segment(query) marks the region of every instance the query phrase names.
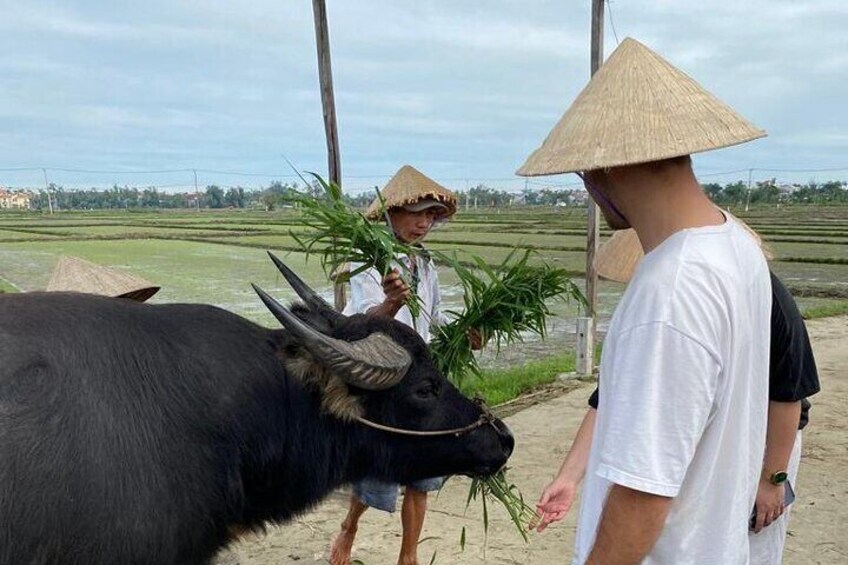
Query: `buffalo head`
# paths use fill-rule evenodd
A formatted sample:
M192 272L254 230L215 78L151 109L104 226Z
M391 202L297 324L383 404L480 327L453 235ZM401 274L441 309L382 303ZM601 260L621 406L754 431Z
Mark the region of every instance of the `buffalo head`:
M515 440L501 420L486 418L480 405L461 394L435 367L426 344L413 329L390 318L364 315L345 316L337 312L277 258L271 255L278 268L304 302L289 310L260 289L255 287L262 300L287 330L287 344L283 357L288 371L319 395L325 414L349 424L352 434L366 439L360 452L361 464L367 475L404 481L449 474L488 475L502 468L512 451ZM460 432L421 436L402 433L464 430ZM362 420L391 428L396 431L372 430Z

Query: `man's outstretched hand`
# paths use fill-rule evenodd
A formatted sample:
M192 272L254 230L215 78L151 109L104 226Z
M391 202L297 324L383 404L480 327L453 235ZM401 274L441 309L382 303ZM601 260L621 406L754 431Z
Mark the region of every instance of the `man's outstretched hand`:
M574 501L577 490L577 484L557 477L543 491L539 501L536 506L539 517L538 523L529 525L531 529L535 526L536 532L542 532L552 523L562 520L566 516Z

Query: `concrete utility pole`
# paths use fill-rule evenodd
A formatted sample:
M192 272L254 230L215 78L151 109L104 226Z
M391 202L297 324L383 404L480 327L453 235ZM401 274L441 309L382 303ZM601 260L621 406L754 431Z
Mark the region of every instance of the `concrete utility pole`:
M745 212L747 213L749 210L750 199L752 184L752 177L753 169L748 168L748 172L747 193L746 197Z
M197 172L196 169L192 169L194 177L194 183L196 203L197 211L200 212L200 198L198 186Z
M334 98L327 15L325 0L313 0L313 8L321 95L328 154L328 172L330 181L341 187L341 175L340 156ZM345 286L339 282L334 282L334 288L335 308L340 311L345 307Z
M594 261L598 246L599 234L599 208L590 197L587 201L588 218L587 223L586 265L586 296L588 303L588 310L585 317L578 319L577 336L577 373L585 375L593 374L594 367L594 347L596 331L597 286L598 278L594 265ZM594 75L603 63L604 0L592 0L590 74Z
M52 199L50 191L51 190L46 171L46 169L42 168L43 173L45 181L45 188L48 200L49 213L52 215L53 213L53 208Z

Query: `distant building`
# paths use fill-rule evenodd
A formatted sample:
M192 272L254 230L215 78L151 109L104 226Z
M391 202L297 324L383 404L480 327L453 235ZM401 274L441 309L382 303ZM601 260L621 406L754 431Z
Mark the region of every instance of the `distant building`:
M794 192L798 191L801 187L798 185L783 184L778 187L779 194L778 195L781 200L785 200L790 198Z
M576 190L571 192L570 196L572 205L577 205L581 206L587 204L589 200L589 196L587 192L582 190Z
M10 191L0 187L0 209L29 209L31 204L32 195L30 192L22 190Z

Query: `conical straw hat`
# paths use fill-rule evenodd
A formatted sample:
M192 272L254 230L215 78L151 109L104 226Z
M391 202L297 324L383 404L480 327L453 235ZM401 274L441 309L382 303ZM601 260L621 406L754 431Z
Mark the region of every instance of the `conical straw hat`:
M72 256L61 256L47 287L47 291L71 291L115 297L128 298L142 302L153 296L161 288L144 279L117 269L106 267Z
M524 176L533 176L583 171L655 161L739 144L766 136L765 132L753 125L708 92L690 77L635 40L627 37L610 56L571 105L538 149L533 152L516 174Z
M635 231L631 228L617 231L598 249L594 261L595 270L599 276L609 280L624 283L629 282L644 255L641 243ZM727 212L723 212L729 217L738 222L757 242L766 258L771 260L773 256L767 245L763 241L760 235L745 223Z
M595 270L599 276L609 280L625 283L631 279L637 265L644 255L640 241L634 229L627 229L614 232L611 238L599 247L594 259Z
M455 194L426 176L410 165L403 165L381 191L382 197L385 201L385 208L389 209L416 203L426 198L435 200L443 204L447 210L442 218L447 218L455 214L457 203ZM375 220L379 218L381 211L381 201L377 197L369 206L365 214L368 219Z

